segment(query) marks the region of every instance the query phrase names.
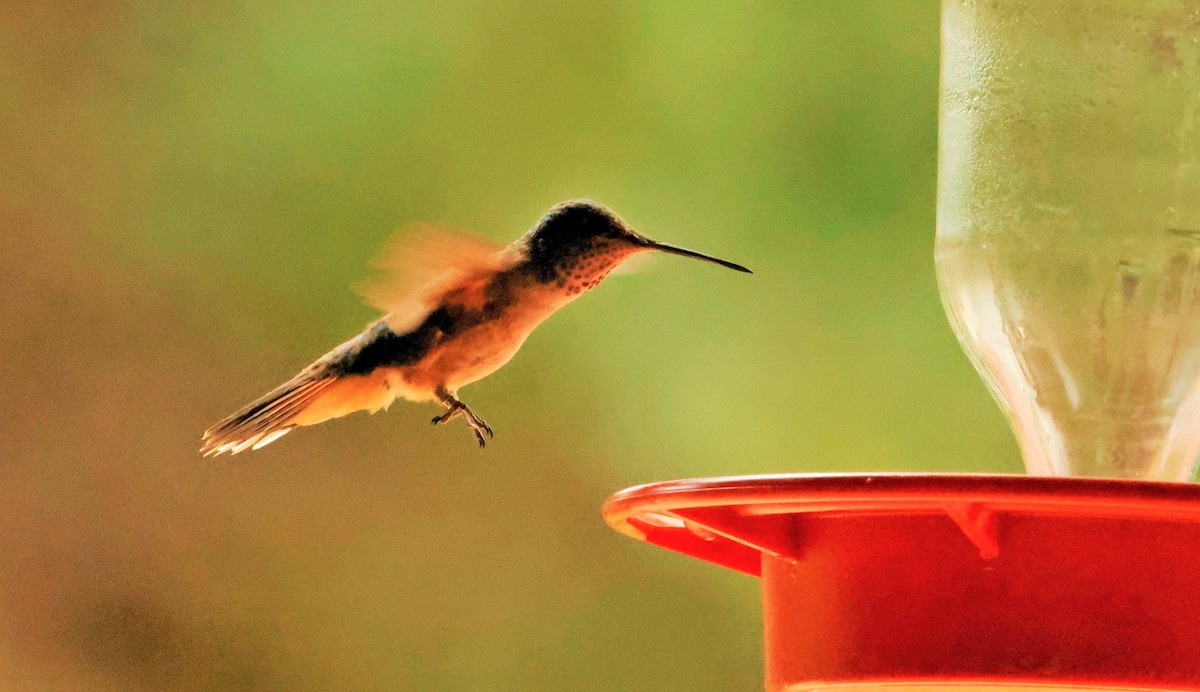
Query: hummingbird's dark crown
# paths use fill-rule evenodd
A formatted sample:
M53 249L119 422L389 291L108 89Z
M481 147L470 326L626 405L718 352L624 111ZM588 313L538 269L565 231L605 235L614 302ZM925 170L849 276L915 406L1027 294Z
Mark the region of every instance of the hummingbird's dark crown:
M537 272L541 281L552 281L578 264L582 260L621 245L639 245L641 237L613 212L601 204L586 200L573 200L558 204L551 208L528 234L526 239L530 264Z

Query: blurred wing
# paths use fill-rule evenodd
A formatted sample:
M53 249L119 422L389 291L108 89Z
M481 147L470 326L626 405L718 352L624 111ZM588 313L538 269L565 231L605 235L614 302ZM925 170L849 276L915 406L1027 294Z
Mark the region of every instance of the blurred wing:
M447 292L464 282L489 274L503 267L510 260L503 245L459 231L423 225L411 232L396 234L384 243L372 264L378 275L355 286L356 290L370 304L385 312L384 320L395 333L404 333L416 327Z

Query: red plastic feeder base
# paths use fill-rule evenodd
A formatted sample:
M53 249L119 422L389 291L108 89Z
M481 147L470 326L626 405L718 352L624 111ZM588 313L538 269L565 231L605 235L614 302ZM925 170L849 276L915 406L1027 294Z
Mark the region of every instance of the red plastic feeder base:
M648 542L762 578L767 690L799 690L834 685L1005 685L1200 690L1200 486L1088 479L945 475L864 475L860 476L765 476L676 481L636 487L618 493L604 505L605 518L617 530Z

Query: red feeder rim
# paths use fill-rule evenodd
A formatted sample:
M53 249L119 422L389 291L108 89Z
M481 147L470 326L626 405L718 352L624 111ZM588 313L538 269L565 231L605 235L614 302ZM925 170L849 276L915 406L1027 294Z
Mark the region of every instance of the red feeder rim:
M769 690L794 690L834 684L988 684L1200 690L1200 486L1118 480L987 475L863 475L750 476L672 481L634 487L615 494L603 507L605 519L617 532L762 578L767 686Z

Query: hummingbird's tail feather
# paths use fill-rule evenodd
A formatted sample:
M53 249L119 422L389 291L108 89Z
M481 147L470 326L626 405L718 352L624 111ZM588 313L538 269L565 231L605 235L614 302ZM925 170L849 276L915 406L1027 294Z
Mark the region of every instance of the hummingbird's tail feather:
M206 457L228 452L234 454L250 449L258 449L281 437L295 427L306 422L296 420L297 416L310 406L338 380L334 377L319 378L307 373L303 373L273 390L205 431L200 452Z

